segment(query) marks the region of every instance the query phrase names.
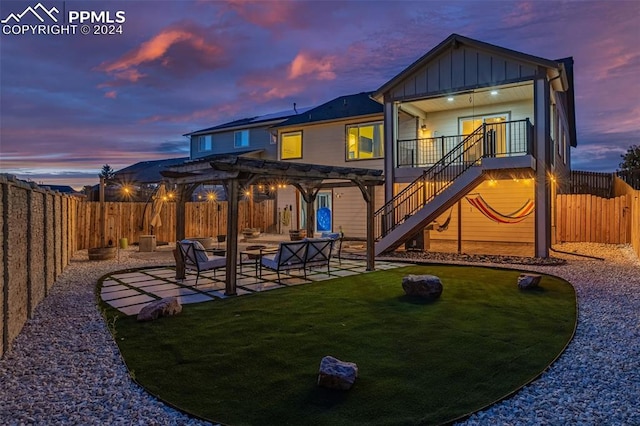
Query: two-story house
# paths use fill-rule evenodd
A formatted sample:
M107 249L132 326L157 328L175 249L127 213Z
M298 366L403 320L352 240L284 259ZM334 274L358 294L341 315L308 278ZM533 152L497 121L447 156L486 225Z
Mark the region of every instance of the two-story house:
M573 82L573 59L548 60L453 34L381 87L373 94L373 98L384 104L385 152L384 166L386 205L376 213L376 254L392 250L426 226L448 222L442 233L432 232L432 237L465 240L531 243L531 255L546 257L551 244L552 206L556 187L564 182L570 170L570 146L576 146Z
M426 229L432 240L458 242L458 249L468 242L504 242L504 254L510 254L508 243L529 246L531 255L547 258L551 242L555 190L565 183L570 170L570 148L576 145L572 58L549 60L453 34L374 92L339 97L317 107L289 117L279 114L237 121L190 133L192 159L202 158L216 153L254 155L281 161L369 169L384 169L385 185L375 197L378 208L374 217L375 253L379 254L395 249ZM315 198L313 229L317 232L343 230L347 236L366 236L365 204L357 188L346 186L322 187ZM291 185L284 185L277 191L279 218L289 218L286 228L307 228L305 210L300 196Z

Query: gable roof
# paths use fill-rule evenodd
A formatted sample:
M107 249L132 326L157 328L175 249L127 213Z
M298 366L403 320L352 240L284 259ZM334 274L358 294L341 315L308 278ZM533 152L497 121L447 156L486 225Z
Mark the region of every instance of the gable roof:
M221 124L182 135L185 136L192 136L209 134L238 129L244 129L254 127L270 126L270 125L279 123L293 116L309 111L313 107L307 107L296 109L283 111L252 117L244 118Z
M50 190L59 192L65 194L76 194L79 192L70 186L64 185L39 184L38 186L45 188L49 188Z
M159 160L145 161L139 162L119 170L115 172L115 178L124 181L139 183L156 183L161 182L163 178L160 172L166 168L171 166L175 166L183 163L189 159L189 157L182 157L178 158L175 158Z
M561 66L558 62L509 49L466 37L454 33L391 79L374 92L372 96L375 99L381 99L382 95L394 86L437 57L448 49L455 48L462 44L481 50L513 58L517 60L537 66L541 66L545 68L558 70Z
M383 114L383 105L371 98L372 92L361 92L361 93L343 96L338 97L306 112L290 118L272 127L276 128L295 125L308 124L318 122L339 120L354 117L376 114Z

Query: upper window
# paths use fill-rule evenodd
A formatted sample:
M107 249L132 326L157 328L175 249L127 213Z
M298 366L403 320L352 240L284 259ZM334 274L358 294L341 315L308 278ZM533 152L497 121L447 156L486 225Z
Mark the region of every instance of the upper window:
M241 131L236 131L234 134L234 147L237 148L241 148L248 147L249 145L249 130L243 130Z
M347 139L346 144L347 156L347 160L366 159L383 158L384 137L383 130L383 122L376 122L374 123L369 123L347 126Z
M302 158L302 131L298 131L294 132L283 133L281 136L281 159L298 159Z
M198 151L200 152L204 152L211 151L212 149L212 136L210 135L204 135L202 136L198 136L197 140L198 146Z

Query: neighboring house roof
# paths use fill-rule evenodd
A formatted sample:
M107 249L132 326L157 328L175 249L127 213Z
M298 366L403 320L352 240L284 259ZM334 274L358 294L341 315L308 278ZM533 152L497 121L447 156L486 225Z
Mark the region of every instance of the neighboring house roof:
M290 117L309 111L312 107L306 107L297 109L282 111L274 113L258 116L240 119L225 123L215 126L185 134L183 136L193 136L209 134L240 129L245 129L255 127L271 126L285 120Z
M362 92L357 94L342 96L336 98L312 109L303 114L302 113L290 118L283 122L274 126L274 128L328 121L332 121L354 117L378 114L383 114L383 105L371 98L372 92Z
M559 62L523 53L459 35L454 33L438 45L417 60L374 92L372 98L379 99L387 91L395 85L435 58L448 49L457 47L460 43L482 50L511 57L520 61L530 63L534 65L556 70L560 68Z
M175 166L183 163L189 159L189 157L181 157L179 158L174 158L161 160L145 161L139 162L119 170L115 174L115 178L122 181L141 183L154 183L161 182L163 178L159 172L170 166Z
M77 191L70 186L62 185L57 185L39 184L40 187L50 188L48 189L55 191L65 194L74 194L78 193Z

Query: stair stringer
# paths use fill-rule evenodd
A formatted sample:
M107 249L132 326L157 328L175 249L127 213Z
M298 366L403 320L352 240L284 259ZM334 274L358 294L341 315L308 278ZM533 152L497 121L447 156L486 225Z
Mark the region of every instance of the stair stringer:
M376 242L375 247L375 255L378 256L385 252L394 250L434 220L457 202L465 195L485 179L482 166L472 166L452 182L453 183L400 225Z

